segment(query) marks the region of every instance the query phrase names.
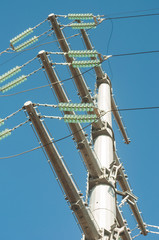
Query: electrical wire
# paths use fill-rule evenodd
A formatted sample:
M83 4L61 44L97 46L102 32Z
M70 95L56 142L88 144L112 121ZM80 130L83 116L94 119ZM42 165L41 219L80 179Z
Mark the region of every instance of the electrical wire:
M148 230L149 233L151 233L159 235L159 232L150 231Z
M146 224L146 226L154 228L159 229L159 226L154 225Z
M110 18L111 26L111 30L108 41L107 46L106 52L107 54L108 55L110 43L112 38L114 27L113 22ZM113 79L113 72L111 66L110 60L108 58L108 65L110 70L111 76L111 82Z
M155 228L159 230L159 226L152 225L148 224L145 225L152 228ZM151 231L153 230L148 230L149 233L151 233L159 235L159 232Z
M128 56L137 55L144 54L159 53L159 50L151 50L149 51L142 51L138 52L124 53L116 54L112 54L112 57L117 57Z
M9 50L11 50L10 46L9 48L8 48L5 50L1 52L0 51L0 56L4 53L8 53Z
M20 109L11 114L4 118L3 117L3 121L6 121L7 120L21 111L22 111L22 108L20 108Z
M38 27L47 21L48 19L47 18L32 28L34 29L38 28Z
M147 14L135 15L123 16L113 17L109 17L106 19L104 20L111 20L109 19L113 20L124 19L133 18L144 17L155 16L159 16L159 13L150 13L152 14ZM105 17L107 16L105 15L104 15Z
M132 239L134 239L142 234L141 231L140 233L132 237Z
M159 8L154 8L150 9L138 10L132 11L122 12L118 12L107 15L107 16L111 16L123 14L135 13L144 12L152 11L159 10Z
M21 123L20 124L16 126L9 130L12 131L13 131L22 126L30 121L28 118L25 122Z
M146 110L159 109L159 106L153 106L149 107L142 107L130 108L120 109L120 108L117 110L115 111L131 111L142 110ZM114 111L116 110L111 110Z

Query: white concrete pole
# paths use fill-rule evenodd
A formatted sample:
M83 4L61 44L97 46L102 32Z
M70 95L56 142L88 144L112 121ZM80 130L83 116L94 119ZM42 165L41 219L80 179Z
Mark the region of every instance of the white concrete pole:
M98 85L99 85L98 90L98 100L97 104L99 109L106 113L106 114L102 116L102 120L108 128L109 134L104 133L96 130L96 133L94 141L94 149L101 164L102 168L110 169L110 165L113 161L113 140L114 142L112 128L111 105L111 86L109 80L104 81L106 82L101 81ZM100 183L100 179L98 182L90 191L89 199L90 199L89 205L92 212L96 221L100 228L110 232L111 230L111 226L115 223L116 217L116 198L114 190L112 186L105 183ZM108 239L108 235L103 239Z

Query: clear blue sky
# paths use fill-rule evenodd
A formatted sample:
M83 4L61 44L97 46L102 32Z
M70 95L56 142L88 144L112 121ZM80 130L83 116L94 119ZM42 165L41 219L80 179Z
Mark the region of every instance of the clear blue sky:
M0 159L0 239L5 240L22 240L81 239L81 234L77 225L44 156L42 150L38 150L15 158L5 159ZM134 194L139 197L138 204L143 214L144 221L150 224L159 225L158 210L158 200L159 196L158 183L158 173L159 163L158 158L159 110L147 110L143 111L132 111L122 112L122 116L132 143L128 146L124 144L118 130L114 124L118 153L129 177L129 181L133 189ZM120 16L150 13L159 13L159 2L155 0L124 0L74 1L52 1L48 0L42 1L29 0L25 2L17 0L13 1L1 0L0 29L1 33L0 46L0 52L9 46L9 40L29 27L32 27L44 20L51 13L59 14L78 13L88 13ZM158 90L159 86L158 76L159 72L159 53L114 58L110 59L111 70L107 63L103 63L103 68L108 74L112 80L113 90L119 108L131 108L136 107L159 106ZM155 50L159 50L159 33L158 28L159 16L151 16L153 17L133 18L120 20L106 21L94 30L90 31L90 36L96 49L103 54L113 54ZM17 154L39 145L29 123L13 132L11 136L0 142L0 158ZM0 118L3 118L22 107L25 102L29 100L35 102L56 104L56 100L52 94L50 88L41 89L9 97L0 97ZM81 190L85 195L86 177L86 172L84 167L71 138L57 143L59 148L76 180ZM57 44L51 43L19 55L8 53L0 56L0 75L17 65L21 65L37 55L39 50L58 51ZM26 82L7 92L9 94L44 85L48 83L43 72L41 71L28 78ZM55 140L69 134L68 130L62 121L54 120L47 120L46 122ZM26 120L25 116L23 111L8 121L1 129L13 127ZM64 84L73 103L79 101L71 80ZM22 74L28 74L41 66L37 60L36 61L22 69ZM93 92L95 81L95 73L85 75L88 84ZM65 66L57 67L61 80L70 77ZM73 49L84 48L79 37L70 41ZM50 29L47 22L35 31L36 36ZM141 236L137 239L157 240L157 236L150 234L146 237ZM53 110L49 112L44 108L39 108L42 113L56 115L60 113ZM41 43L55 40L53 36L40 39ZM77 32L66 29L67 36ZM130 218L130 227L136 226L134 220ZM63 59L52 56L53 61L63 61ZM135 12L148 9L157 9L146 12ZM109 40L112 29L113 31L110 42Z

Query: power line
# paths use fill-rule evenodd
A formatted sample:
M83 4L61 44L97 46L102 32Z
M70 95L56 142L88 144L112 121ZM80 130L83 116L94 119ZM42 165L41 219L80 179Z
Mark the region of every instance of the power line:
M138 52L126 53L116 54L112 54L112 57L128 56L133 55L147 54L154 53L159 53L159 50L152 50L150 51L145 51L141 52L143 51Z
M159 109L159 106L153 106L149 107L142 107L130 108L120 109L119 107L118 111L130 111L143 110L148 110L155 109ZM114 111L113 109L112 111Z
M110 43L111 41L114 29L114 25L112 20L110 18L111 25L111 29L107 44L107 50L106 51L107 55L108 55ZM108 65L110 70L111 78L111 82L113 79L113 72L111 66L110 60L108 58Z
M107 16L111 16L123 14L135 13L144 12L152 11L159 10L159 8L154 8L150 9L138 10L132 11L122 12L118 12L107 15Z
M113 20L122 19L135 18L142 17L155 16L159 16L159 13L150 13L152 14L148 14L134 15L125 16L111 17L111 16L105 19L105 20L109 20L109 19ZM104 15L106 17L109 15Z

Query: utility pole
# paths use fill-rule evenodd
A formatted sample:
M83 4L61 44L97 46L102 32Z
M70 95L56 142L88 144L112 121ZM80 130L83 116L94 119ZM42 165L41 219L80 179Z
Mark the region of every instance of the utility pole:
M122 203L127 202L130 206L140 229L143 235L147 235L147 231L144 223L136 203L137 199L133 194L127 181L122 166L116 153L114 134L112 127L112 112L115 118L126 144L130 142L128 138L113 97L111 82L108 76L103 71L99 65L94 67L96 74L97 96L97 107L92 112L98 116L98 121L92 123L92 131L91 131L94 149L90 145L80 123L68 123L75 141L86 165L89 174L88 185L89 187L88 192L89 200L88 205L83 201L81 192L77 188L73 180L56 148L35 109L33 104L30 102L25 103L24 108L27 112L30 119L38 135L56 173L72 209L83 231L83 240L118 240L120 236L124 240L132 240L130 233L117 203L117 193L123 197ZM95 103L92 96L79 69L72 66L73 58L68 56L70 49L66 39L54 14L50 14L48 17L58 40L67 62L83 103ZM69 99L64 90L49 60L45 51L40 51L38 55L47 74L57 97L59 102L69 103ZM87 49L92 50L91 43L85 30L81 28L81 33ZM70 114L75 115L74 111L64 111L64 114ZM121 187L122 191L118 191L116 187L117 181ZM96 56L90 59L96 59Z

